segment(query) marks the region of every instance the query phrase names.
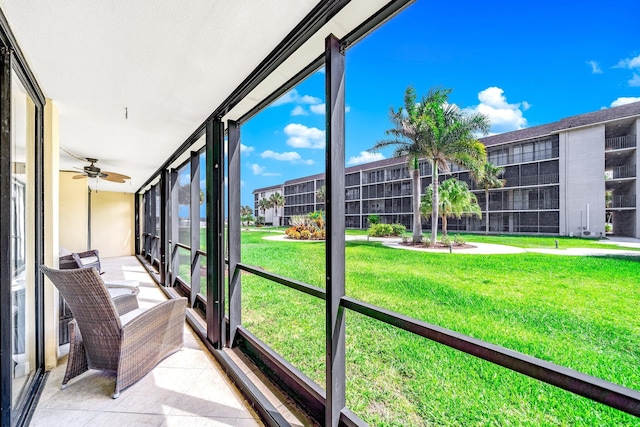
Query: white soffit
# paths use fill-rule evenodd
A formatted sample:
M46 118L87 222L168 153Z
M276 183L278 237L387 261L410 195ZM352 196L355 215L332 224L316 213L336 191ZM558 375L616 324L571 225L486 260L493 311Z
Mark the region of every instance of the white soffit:
M0 0L0 5L28 63L46 96L56 103L60 116L60 145L77 156L98 158L101 169L132 176L131 183L116 184L97 180L97 189L106 191L135 192L240 84L320 1L316 0L281 0L270 2L256 0L230 1L193 0L182 2L163 0L55 0ZM324 52L324 39L330 33L342 37L387 4L387 0L353 0L229 113L225 119L239 118ZM60 170L80 169L86 164L61 152ZM91 179L90 186L95 189L96 181Z
M370 18L388 4L394 2L387 0L353 0L346 6L285 61L267 78L253 90L229 112L224 116L222 120L238 120L251 110L255 106L284 84L291 78L307 66L325 51L325 38L331 34L341 39Z

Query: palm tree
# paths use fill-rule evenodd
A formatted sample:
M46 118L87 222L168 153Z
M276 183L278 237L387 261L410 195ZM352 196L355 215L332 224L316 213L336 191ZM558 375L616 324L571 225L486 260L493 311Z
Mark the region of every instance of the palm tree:
M258 207L261 212L262 210L263 216L266 215L266 210L271 208L271 204L270 203L267 199L263 197L262 199L258 201Z
M446 173L450 171L450 163L454 163L472 170L477 170L486 160L486 149L474 136L474 132L479 131L486 134L489 128L488 118L481 114L466 115L456 106L447 102L451 89L431 89L426 97L417 104L415 90L411 87L407 87L404 98L404 110L401 106L396 112L392 107L389 118L395 127L386 131L391 138L377 142L372 150L376 151L389 146L396 146L394 156L407 156L409 169L412 177L413 191L413 242L421 241L420 199L421 193L420 182L419 159L425 158L430 161L432 168L432 243L437 240L438 216L439 205L438 198L438 179L439 169Z
M316 192L316 200L321 203L325 202L326 194L326 188L323 184Z
M463 216L475 215L481 217L481 210L476 197L469 189L466 183L455 178L450 178L439 184L439 214L442 219L442 225L443 235L447 237L447 217L461 218ZM430 184L422 200L421 214L427 219L432 215L433 211L431 204L433 200L433 184Z
M269 201L271 205L271 207L274 207L276 212L276 217L278 212L278 208L283 207L284 207L285 203L285 199L279 192L275 192L270 196ZM278 220L279 218L278 225L282 225L279 223L281 222L279 217Z
M248 226L253 216L253 210L250 206L246 205L247 206L241 206L240 211L241 218L241 222L243 225L245 221L246 222Z
M504 172L504 168L495 165L487 161L480 170L481 174L472 173L474 180L480 187L484 188L485 192L486 209L485 220L486 221L485 234L489 234L489 190L493 188L502 188L506 184L506 180L500 178Z

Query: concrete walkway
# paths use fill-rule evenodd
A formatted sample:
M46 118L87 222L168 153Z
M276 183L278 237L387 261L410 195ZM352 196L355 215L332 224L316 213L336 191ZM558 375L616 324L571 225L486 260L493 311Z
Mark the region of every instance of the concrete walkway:
M452 253L457 254L481 254L485 255L498 254L515 254L528 252L572 256L605 256L612 255L635 256L640 256L640 251L626 250L623 249L587 248L548 249L544 248L522 248L506 245L471 242L466 242L474 248L458 249L453 248ZM363 235L346 235L344 240L351 241L377 241L388 247L400 249L426 252L443 253L449 253L449 248L427 248L401 245L401 238L382 238L370 237ZM607 244L640 249L640 239L626 238L613 238L606 240L602 240L598 242ZM297 240L289 239L283 234L277 234L264 237L263 239L277 241L317 243L325 241L321 240Z

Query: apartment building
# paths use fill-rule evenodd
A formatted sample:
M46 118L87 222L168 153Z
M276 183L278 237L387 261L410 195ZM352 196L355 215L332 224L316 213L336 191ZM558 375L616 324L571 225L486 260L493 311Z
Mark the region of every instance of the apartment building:
M275 185L277 186L266 187L258 189L254 191L254 217L257 218L261 216L265 218L264 223L268 225L277 224L281 222L280 218L282 217L283 211L281 207L277 209L273 208L263 210L259 205L260 200L264 199L269 200L271 196L277 192L282 194L282 185Z
M489 191L489 217L449 220L448 229L454 231L483 231L488 219L490 231L496 233L527 233L598 237L613 234L620 236L640 237L640 218L638 210L636 166L638 162L637 138L640 131L640 102L566 118L556 122L483 138L489 161L504 168L505 187ZM405 158L393 158L345 168L345 223L348 228L366 228L368 215L377 214L385 223L400 222L409 228L412 224L411 183ZM285 196L284 221L293 216L324 208L324 203L316 198L316 193L324 184L324 173L287 181L277 187ZM485 191L474 183L468 171L453 165L449 176L465 181L476 195L484 213L486 209ZM431 182L431 165L426 161L421 161L420 170L423 193ZM423 229L430 229L430 222L423 219Z

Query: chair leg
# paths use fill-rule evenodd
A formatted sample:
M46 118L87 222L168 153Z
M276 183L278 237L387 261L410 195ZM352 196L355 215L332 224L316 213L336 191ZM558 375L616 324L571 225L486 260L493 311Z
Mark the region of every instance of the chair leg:
M68 323L70 342L70 348L65 375L62 382L61 389L64 389L69 381L73 378L87 371L88 369L88 364L85 350L80 332L74 319Z

